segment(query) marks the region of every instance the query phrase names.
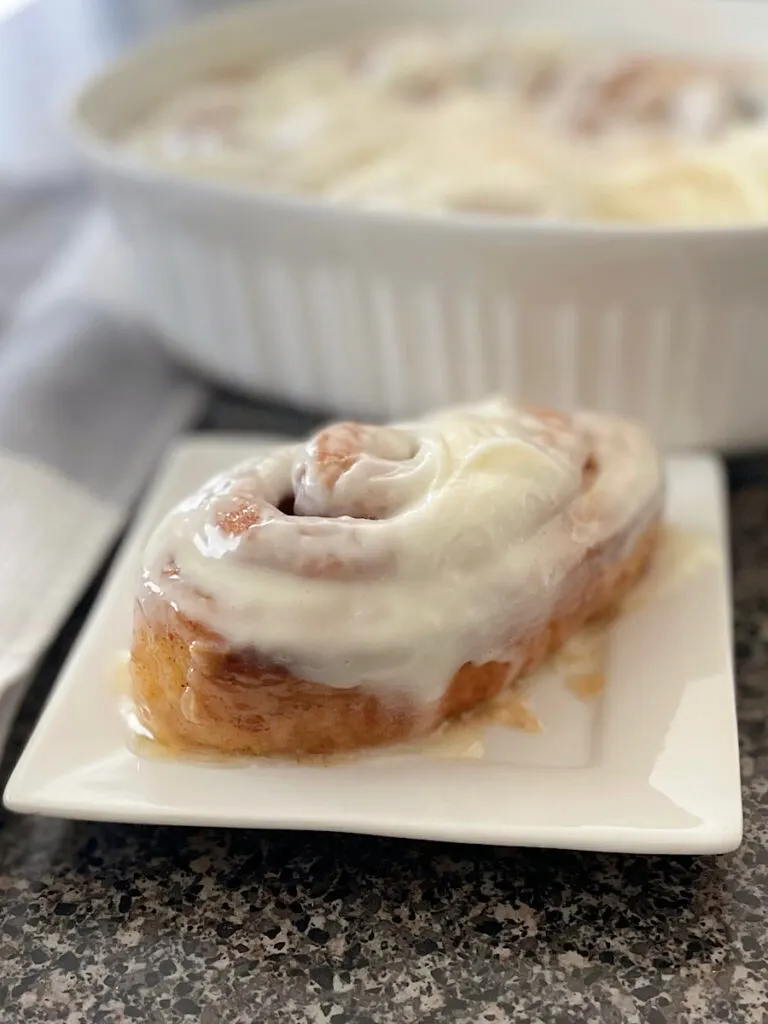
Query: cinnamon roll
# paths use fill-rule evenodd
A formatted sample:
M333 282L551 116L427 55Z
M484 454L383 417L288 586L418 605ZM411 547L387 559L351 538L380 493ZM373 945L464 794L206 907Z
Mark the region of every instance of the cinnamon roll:
M268 755L322 754L413 739L488 699L532 669L585 621L608 610L642 574L656 545L662 502L662 467L653 445L642 429L612 416L580 412L570 416L515 408L504 399L492 399L393 427L339 424L218 476L172 511L150 539L136 608L131 663L133 690L139 717L159 742L174 748Z

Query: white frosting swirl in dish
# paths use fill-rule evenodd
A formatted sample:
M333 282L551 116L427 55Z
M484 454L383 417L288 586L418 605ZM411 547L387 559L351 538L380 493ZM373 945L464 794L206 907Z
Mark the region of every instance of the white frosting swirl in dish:
M768 74L765 68L742 62L624 51L604 45L575 45L539 33L522 36L504 29L403 29L377 39L343 41L336 48L297 55L262 67L236 69L190 84L166 100L128 134L127 146L151 162L197 176L250 184L264 190L321 196L335 201L383 208L647 222L702 223L768 217ZM643 193L639 202L632 201L636 187Z
M247 462L218 477L167 516L149 543L141 601L160 593L168 605L222 637L234 649L254 649L265 662L285 667L297 676L336 687L369 686L383 691L402 690L421 701L437 700L463 663L503 660L506 649L528 631L543 625L588 556L591 572L599 572L602 557L613 560L628 552L660 510L663 474L653 445L642 430L612 417L583 413L570 417L522 412L500 398L390 428L343 424L319 432L308 443L285 446L264 459Z

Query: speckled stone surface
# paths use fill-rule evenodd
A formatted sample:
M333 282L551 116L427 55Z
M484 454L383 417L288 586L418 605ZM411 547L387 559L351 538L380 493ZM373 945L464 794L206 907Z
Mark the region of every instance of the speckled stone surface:
M745 842L737 854L712 859L652 858L476 848L357 837L116 826L3 816L0 835L0 1022L200 1022L204 1024L253 1024L257 1022L419 1022L562 1024L593 1022L768 1022L768 485L765 461L751 467L764 481L738 484L732 491L738 677L746 822ZM4 763L3 780L22 745L87 606L87 599L46 661L14 732Z

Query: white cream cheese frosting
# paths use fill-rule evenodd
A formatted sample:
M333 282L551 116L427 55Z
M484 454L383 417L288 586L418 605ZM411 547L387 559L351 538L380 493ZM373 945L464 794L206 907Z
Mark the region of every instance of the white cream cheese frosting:
M343 424L321 431L305 444L286 445L266 458L245 462L215 479L169 514L148 543L140 602L161 600L218 636L233 650L254 650L265 663L283 666L298 676L336 687L368 686L379 691L405 693L424 703L438 699L463 663L503 659L511 644L546 622L593 552L588 571L599 572L605 560L624 557L660 510L663 473L654 446L642 430L617 418L582 412L570 418L521 412L503 399L492 399L391 428Z
M624 221L705 223L765 219L768 202L768 70L748 62L627 51L615 46L568 43L549 34L464 26L454 29L405 27L376 38L343 40L336 46L191 82L164 100L127 134L126 145L145 160L191 175L249 184L270 191L311 195L357 205L408 210L473 212L532 217L587 218Z

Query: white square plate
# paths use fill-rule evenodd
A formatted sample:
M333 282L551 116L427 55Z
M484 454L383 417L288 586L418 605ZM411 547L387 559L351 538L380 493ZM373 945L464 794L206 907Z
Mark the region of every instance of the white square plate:
M538 680L529 698L544 727L538 735L490 725L478 759L424 751L390 750L329 766L260 761L227 765L137 755L128 745L114 680L119 653L128 647L134 594L144 540L162 513L214 472L270 443L263 438L197 438L182 441L171 454L123 550L5 791L5 804L14 811L78 818L132 822L329 830L484 843L634 852L715 853L737 847L743 829L731 650L730 601L724 485L719 462L704 454L669 459L667 522L706 537L712 556L695 561L673 586L662 588L620 616L609 630L605 690L589 704L572 695L553 668Z

